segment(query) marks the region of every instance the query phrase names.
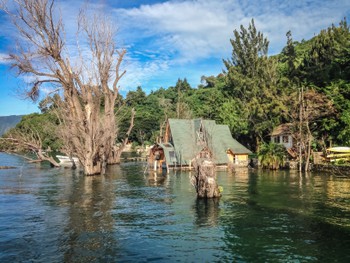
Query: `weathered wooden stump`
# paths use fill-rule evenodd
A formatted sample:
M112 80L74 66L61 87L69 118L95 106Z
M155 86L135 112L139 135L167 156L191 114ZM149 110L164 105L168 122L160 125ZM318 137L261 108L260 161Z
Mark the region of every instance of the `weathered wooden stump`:
M214 162L209 159L196 159L192 162L194 169L194 173L191 177L191 181L192 185L196 188L197 196L199 198L215 198L221 196L216 180L215 170L216 170Z

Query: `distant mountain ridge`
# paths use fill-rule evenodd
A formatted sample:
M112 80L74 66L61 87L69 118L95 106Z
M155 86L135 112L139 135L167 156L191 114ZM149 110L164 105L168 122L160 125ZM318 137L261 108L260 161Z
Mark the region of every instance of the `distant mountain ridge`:
M0 136L2 136L5 132L14 127L20 122L23 116L24 115L12 115L10 116L0 116Z

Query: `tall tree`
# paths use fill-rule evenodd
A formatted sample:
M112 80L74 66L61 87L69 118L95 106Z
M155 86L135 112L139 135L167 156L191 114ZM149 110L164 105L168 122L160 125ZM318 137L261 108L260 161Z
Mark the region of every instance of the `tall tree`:
M186 103L184 98L185 98L186 93L191 90L191 87L187 81L186 77L184 80L178 79L175 88L177 91L177 96L176 113L176 117L180 119L188 119L192 117L192 113L189 108L188 104Z
M271 131L274 125L279 122L280 114L280 108L283 106L279 99L280 94L278 93L277 86L278 79L275 60L268 57L268 47L269 43L262 33L257 31L253 19L252 19L247 30L242 24L240 31L234 30L234 39L231 39L232 51L231 59L224 60L227 72L227 92L239 107L242 112L242 117L246 116L250 128L249 135L251 136L250 140L256 140L256 147L262 139Z
M141 86L138 86L136 90L137 91L129 91L126 96L126 104L129 106L135 107L134 106L143 104L146 98L146 93L143 91Z
M324 87L332 82L336 80L343 79L349 81L350 67L350 30L345 19L340 22L338 26L333 25L327 29L322 30L319 35L318 35L313 39L312 44L304 63L305 76L309 82L319 87Z
M117 126L115 119L115 105L119 92L118 82L125 72L120 72L120 67L126 52L124 49L117 49L115 39L114 28L105 15L87 15L82 11L78 18L78 37L84 37L88 45L87 49L80 48L78 40L75 48L80 53L76 60L72 54L72 50L68 50L64 27L63 18L55 7L54 0L17 0L13 1L15 8L13 13L3 2L0 8L7 13L12 19L13 24L17 27L22 43L15 53L9 54L13 67L17 69L19 74L29 75L35 78L32 84L32 88L28 91L28 96L33 99L38 98L40 90L47 84L53 84L57 86L63 99L59 103L59 112L63 127L62 141L79 159L84 169L85 174L90 175L104 173L106 164L117 163L119 159L121 151L127 139L127 137L119 148L116 144Z

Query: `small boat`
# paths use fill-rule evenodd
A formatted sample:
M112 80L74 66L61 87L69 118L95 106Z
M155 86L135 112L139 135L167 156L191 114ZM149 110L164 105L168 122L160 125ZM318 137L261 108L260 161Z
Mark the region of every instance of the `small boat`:
M71 159L73 159L74 162L77 166L79 163L79 159L77 157L73 157L71 158L67 156L60 155L56 155L56 156L59 161L59 163L65 165L63 164L70 165L68 164L73 164Z
M331 153L333 154L328 154L327 157L328 158L344 157L350 157L350 153Z
M326 157L330 159L331 162L339 161L341 160L345 161L349 161L350 159L350 147L338 146L340 147L332 147L327 149L327 155Z
M338 146L340 147L332 147L327 149L328 152L332 152L343 153L350 153L350 147Z

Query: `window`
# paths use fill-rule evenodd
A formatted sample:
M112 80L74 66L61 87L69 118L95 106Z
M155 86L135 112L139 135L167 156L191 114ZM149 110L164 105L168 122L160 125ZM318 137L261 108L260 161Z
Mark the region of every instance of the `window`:
M280 138L281 137L278 136L274 137L274 143L280 143Z
M169 161L171 164L176 163L177 159L176 158L175 152L173 151L169 151L169 155L170 159Z
M285 143L289 143L289 136L283 136L282 140L284 144Z

